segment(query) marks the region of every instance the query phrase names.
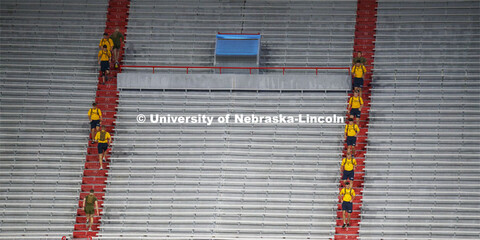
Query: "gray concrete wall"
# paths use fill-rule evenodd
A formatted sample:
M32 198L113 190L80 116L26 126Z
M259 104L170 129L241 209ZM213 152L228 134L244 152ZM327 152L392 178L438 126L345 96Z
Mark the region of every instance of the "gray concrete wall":
M262 75L218 74L159 74L137 73L122 73L118 75L118 80L117 84L119 89L207 89L230 90L335 90L341 90L342 91L349 90L351 86L350 77L346 71L345 73L310 75Z

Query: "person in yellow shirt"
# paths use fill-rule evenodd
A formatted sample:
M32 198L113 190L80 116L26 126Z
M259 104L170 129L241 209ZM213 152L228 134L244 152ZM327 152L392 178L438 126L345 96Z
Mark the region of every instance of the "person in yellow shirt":
M94 140L97 132L99 131L100 125L103 119L102 118L102 113L100 109L98 108L96 103L93 103L91 109L89 109L88 114L89 119L90 123L91 131L91 143L93 144L95 143Z
M361 114L361 110L363 106L363 100L361 96L359 96L359 92L355 90L354 95L349 100L348 110L349 114L349 118L355 118L356 124L359 125L359 122Z
M102 126L102 128L100 132L97 132L96 136L95 137L95 141L98 142L98 146L97 146L99 157L100 169L103 169L103 159L105 158L107 151L108 148L111 143L111 137L109 133L105 131L105 126Z
M349 123L345 126L344 134L344 138L346 138L347 146L347 151L348 153L352 153L352 148L353 150L353 155L355 155L356 136L360 132L360 128L359 130L358 125L354 124L353 119L351 118L348 119Z
M357 163L355 159L353 158L352 157L351 153L347 153L347 157L342 159L341 168L340 166L340 171L343 172L342 181L343 179L345 185L347 183L347 179L350 184L354 184L352 182L354 179L354 171L357 165Z
M342 206L343 224L342 228L349 227L350 225L350 217L353 210L353 202L355 198L355 192L352 188L352 185L347 182L346 183L346 187L341 190L339 194L342 200L341 199ZM345 216L347 212L347 218L346 220Z
M102 76L102 84L105 84L106 81L108 81L107 75L109 74L110 65L111 57L111 53L107 48L109 47L106 45L104 45L102 50L99 51L97 61L98 59L98 64L100 64Z
M100 40L99 45L99 49L102 50L104 45L107 45L107 50L111 52L113 48L114 44L113 45L113 40L110 38L109 37L108 33L105 32L103 35L103 38Z
M364 96L362 94L363 83L364 83L363 79L364 75L367 71L365 67L361 62L360 60L357 60L353 66L352 65L351 73L353 77L353 85L354 91L359 91L360 96Z

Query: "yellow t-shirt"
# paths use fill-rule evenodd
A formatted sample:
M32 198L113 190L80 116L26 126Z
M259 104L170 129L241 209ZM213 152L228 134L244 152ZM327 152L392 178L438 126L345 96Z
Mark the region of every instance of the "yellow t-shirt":
M352 96L349 101L349 105L350 104L352 108L359 108L362 104L363 106L363 100L360 96L356 97Z
M343 195L343 201L346 202L350 202L355 195L355 191L353 189L349 189L343 188L340 193L340 195Z
M347 133L347 136L355 136L360 130L356 124L350 125L351 124L347 124L345 128L345 132Z
M100 60L103 61L109 61L111 57L111 55L110 51L107 50L107 51L100 50L98 54L98 57L100 57Z
M347 162L347 158L343 158L341 165L344 166L344 170L347 171L351 171L353 170L355 165L357 165L356 160L354 158L350 159L349 158Z
M99 120L102 115L101 110L97 108L93 109L92 107L88 112L88 116L91 116L91 119L94 120Z
M352 68L351 72L352 72L355 78L363 78L364 73L366 73L367 72L365 66L362 65L358 67L354 65Z
M101 48L103 48L103 45L107 45L107 49L110 51L112 51L113 47L113 42L111 38L105 39L103 37L100 41L99 46Z
M97 139L99 143L107 143L108 141L111 137L109 133L105 131L105 133L104 140L101 140L101 137L102 131L100 131L96 134L95 139L96 141Z

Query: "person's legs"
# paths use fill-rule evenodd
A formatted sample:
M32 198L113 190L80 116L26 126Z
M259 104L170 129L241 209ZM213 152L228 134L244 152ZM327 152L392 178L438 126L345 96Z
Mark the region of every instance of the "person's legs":
M347 137L346 141L347 143L347 154L351 153L352 149L352 137L348 136Z
M102 84L105 84L105 71L102 71L101 76L102 74Z
M103 165L102 161L103 157L103 154L99 154L99 163L100 167L98 168L103 169Z
M93 145L94 142L95 134L96 122L95 120L91 120L90 123L91 135L91 139Z
M103 147L102 161L105 160L106 162L106 156L108 148L108 143L104 143L106 144L103 144L102 148ZM102 164L102 168L103 170L103 166Z
M353 141L352 139L353 144L351 145L352 149L352 155L356 156L355 155L355 148L357 144L357 137L352 137Z
M91 214L90 217L89 229L91 230L93 225L94 219L93 215L94 217L94 214Z
M114 60L114 68L117 69L118 67L118 60L119 50L118 48L114 48L113 50Z
M354 91L358 91L359 92L359 96L362 97L363 97L362 93L363 83L363 78L354 78Z
M343 202L342 205L342 215L343 223L342 228L348 227L349 226L349 222L351 210L351 207L350 202ZM346 213L347 215L349 217L346 217Z
M88 227L89 226L90 214L86 214L86 226Z
M99 143L97 147L99 160L100 169L104 168L103 167L102 161L103 157L103 144L101 143Z
M344 202L342 204L342 217L343 223L342 228L345 228L346 226L346 214L347 210L346 206L347 208L346 204L348 203Z
M114 60L116 64L118 61L119 49L118 48L114 48L113 51L114 55L113 53L114 57Z
M109 70L106 70L106 74L104 78L104 82L108 81L108 74L110 73ZM108 62L108 64L109 64L109 63Z
M102 80L103 80L102 84L105 84L106 81L108 81L109 68L110 62L108 61L101 61Z
M350 176L349 177L350 183L349 181L350 185L351 186L353 187L354 175L355 175L354 170L352 170Z
M358 108L352 108L350 111L349 118L354 119L354 121L355 119L357 126L359 122L359 118L358 115L359 117L358 111L359 113Z
M359 85L358 78L353 78L353 92L354 92L358 91Z
M349 184L352 184L353 176L353 169L352 171L348 171L344 170L343 174L342 179L344 182L344 186L348 180Z
M102 84L104 84L105 80L105 70L106 72L104 61L102 61L100 62L101 70Z
M357 107L354 112L355 119L357 126L361 126L359 125L361 113L359 109Z
M106 150L104 150L102 158L102 160L105 160L106 162Z

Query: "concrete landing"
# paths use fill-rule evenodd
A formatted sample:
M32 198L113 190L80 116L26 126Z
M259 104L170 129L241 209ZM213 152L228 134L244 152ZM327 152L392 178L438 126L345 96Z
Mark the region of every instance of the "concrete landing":
M163 74L141 73L122 73L118 75L118 89L186 89L219 90L315 90L344 91L350 90L351 84L350 76L346 71L343 73L339 73L312 75L257 75L223 74Z

